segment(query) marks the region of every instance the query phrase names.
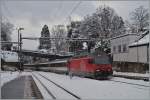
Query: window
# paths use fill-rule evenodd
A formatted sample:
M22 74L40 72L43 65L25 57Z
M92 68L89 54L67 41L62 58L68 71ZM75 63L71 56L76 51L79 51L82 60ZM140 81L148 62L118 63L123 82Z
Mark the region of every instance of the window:
M147 46L147 62L149 62L149 46Z
M118 47L118 51L120 54L121 50L121 45L119 45Z
M123 52L126 52L127 50L126 44L124 44L123 47Z
M116 51L116 46L113 46L113 53L117 52Z
M109 57L105 55L101 55L101 56L94 57L93 62L95 64L110 64L111 62Z

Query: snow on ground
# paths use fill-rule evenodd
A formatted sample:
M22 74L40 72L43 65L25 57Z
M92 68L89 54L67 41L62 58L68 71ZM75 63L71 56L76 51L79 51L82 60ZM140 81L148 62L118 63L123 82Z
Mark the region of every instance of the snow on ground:
M63 90L52 83L48 81L44 78L38 75L36 76L45 84L43 85L47 85L46 86L56 98L57 99L63 99L61 98L70 99L76 99L69 94ZM45 98L43 99L47 99L49 98ZM43 92L43 91L44 90L40 91ZM44 93L44 95L45 95L45 94Z
M116 75L121 75L134 76L145 77L149 77L149 73L144 74L136 73L124 72L119 72L113 71L113 74Z
M77 77L73 77L71 80L70 77L66 75L60 75L48 72L39 72L43 75L60 85L77 95L83 99L143 99L149 99L149 87L144 87L127 84L115 82L108 80L96 80L84 78ZM146 82L142 82L138 80L136 80L135 83L138 82L139 82L144 85L144 84L148 84ZM41 80L47 84L44 80ZM66 98L62 98L60 99L64 99ZM124 80L123 78L122 80ZM126 79L125 81L127 81Z
M3 71L1 72L0 73L0 78L1 82L0 80L1 87L6 83L12 80L13 80L19 76L19 72L15 72L7 71Z
M36 84L42 95L45 100L52 99L52 98L47 92L37 79L34 77L33 78Z
M123 99L139 99L141 100L148 99L150 98L149 91L150 88L149 87L145 87L128 84L116 82L109 80L97 80L85 78L78 77L74 76L71 80L69 76L65 75L61 75L53 73L47 72L38 72L41 74L55 82L63 87L68 90L72 92L78 96L82 99ZM72 99L72 97L51 83L49 82L45 79L37 74L37 72L33 71L33 72L46 86L58 99ZM17 77L24 75L32 75L31 72L23 72L19 74L19 72L12 72L12 73L8 71L9 72L1 72L1 86L5 83L10 81L16 78ZM121 81L138 84L145 85L149 86L149 82L147 82L140 80L134 80L122 78L114 77L113 80ZM33 77L45 100L46 99L51 99L51 97L41 85L38 80Z

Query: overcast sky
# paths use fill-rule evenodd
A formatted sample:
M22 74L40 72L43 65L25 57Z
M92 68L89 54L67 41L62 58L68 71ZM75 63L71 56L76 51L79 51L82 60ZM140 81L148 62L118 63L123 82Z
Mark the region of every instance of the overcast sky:
M74 20L82 20L84 16L89 15L96 11L96 8L101 5L104 5L112 7L116 12L119 16L123 17L124 20L130 20L129 13L133 11L136 8L142 5L143 6L146 8L150 7L149 6L149 1L102 1L51 1L47 0L41 1L40 0L34 1L35 0L29 1L25 1L12 0L14 1L9 0L7 1L3 0L1 4L2 6L2 15L3 15L5 19L4 20L10 21L13 25L14 23L15 28L20 27L24 27L25 30L22 31L23 36L34 36L39 37L40 35L41 30L43 26L43 25L47 24L49 26L49 30L51 30L51 28L53 25L62 24L67 24L69 20L68 21L68 17L71 12L76 5L77 9L74 10L71 16L71 19ZM25 49L36 50L39 44L39 41L23 40L23 48ZM12 36L12 41L16 41L17 39L17 32L18 31L14 30Z

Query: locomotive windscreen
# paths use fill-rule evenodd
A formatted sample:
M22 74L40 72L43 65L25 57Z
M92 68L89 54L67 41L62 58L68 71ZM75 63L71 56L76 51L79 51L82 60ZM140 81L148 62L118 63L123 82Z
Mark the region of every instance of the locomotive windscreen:
M93 62L95 64L110 64L111 62L109 57L105 55L101 56L98 56L94 57Z

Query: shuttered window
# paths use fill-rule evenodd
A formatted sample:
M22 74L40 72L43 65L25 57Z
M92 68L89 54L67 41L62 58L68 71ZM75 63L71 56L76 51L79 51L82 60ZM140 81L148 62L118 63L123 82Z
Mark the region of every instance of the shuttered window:
M121 45L119 45L118 48L118 53L122 52L121 51Z
M113 53L116 53L116 46L113 46Z
M127 51L127 47L125 43L123 46L123 52L126 52Z

